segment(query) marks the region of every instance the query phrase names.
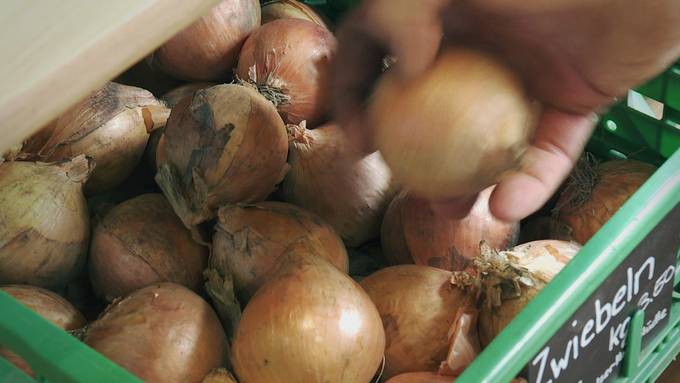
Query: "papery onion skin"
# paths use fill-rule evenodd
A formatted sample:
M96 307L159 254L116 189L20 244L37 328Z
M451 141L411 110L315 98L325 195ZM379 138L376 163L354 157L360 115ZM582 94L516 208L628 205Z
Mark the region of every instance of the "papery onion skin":
M445 49L429 70L416 78L403 79L395 72L387 72L379 83L368 108L368 123L373 128L375 144L399 182L418 196L433 200L470 196L496 183L509 173L519 168L535 126L535 108L528 99L521 83L516 75L492 57L477 51L461 48Z
M171 108L175 106L183 99L187 97L193 97L196 91L218 85L217 83L211 82L194 82L185 84L173 89L166 93L161 96L161 100L169 107Z
M249 34L260 26L261 14L259 0L224 0L216 6L206 15L176 35L154 52L150 61L165 72L180 79L198 81L209 81L226 80L235 64L240 50L245 40Z
M461 219L454 219L435 211L429 202L416 198L404 190L392 201L385 215L381 229L381 241L386 256L392 264L414 263L436 267L451 271L463 270L473 258L479 255L479 243L483 240L495 249L505 249L516 245L519 233L519 222L509 223L500 221L491 214L488 203L493 188L488 188L481 193L467 216Z
M379 153L364 155L354 152L341 128L335 124L328 124L313 130L306 129L302 126L289 126L290 146L289 161L291 168L283 182L281 190L284 200L304 208L315 213L332 226L349 246L358 246L379 235L381 221L390 201L397 191L397 186L394 182L390 172Z
M231 360L240 383L369 382L380 366L385 344L385 339L379 315L374 305L358 284L324 260L309 255L303 248L298 248L287 255L275 277L258 291L245 308L233 343Z
M223 368L219 368L213 370L204 377L201 383L238 383L231 373L227 370Z
M634 160L614 160L601 163L594 168L594 187L575 185L576 181L572 177L557 203L557 219L571 229L571 235L574 240L580 243L585 244L647 180L656 170L655 166ZM575 201L583 187L593 189L587 191L586 201Z
M211 267L223 273L230 271L233 276L236 290L242 303L246 303L268 279L288 247L294 242L303 241L318 255L328 261L345 274L348 270L348 255L342 241L332 228L315 215L293 205L280 202L266 201L250 205L246 204L228 205L220 208L213 238L213 244L211 256Z
M411 373L406 373L395 376L386 381L386 383L449 383L456 382L454 378L450 376L440 375L436 373L430 372L409 372Z
M76 308L62 297L48 290L33 286L23 285L7 285L0 287L1 290L10 295L21 303L58 327L66 331L78 329L82 327L86 324L86 320ZM7 349L0 348L0 357L5 358L27 374L33 378L34 374L28 363L22 358Z
M272 104L254 90L240 85L221 85L197 91L192 100L185 99L174 107L165 130L162 146L165 162L159 169L155 179L177 213L187 226L195 225L213 217L217 208L224 203L253 202L264 200L283 178L288 168L286 161L288 147L286 131L283 122Z
M329 29L327 25L320 16L311 8L302 2L294 0L277 0L266 3L262 7L262 25L272 21L283 18L295 18L310 21L324 28Z
M161 194L145 194L128 200L113 208L94 229L90 253L89 266L90 277L95 291L109 301L129 294L139 289L158 282L174 282L185 286L195 291L199 291L203 281L202 273L207 265L208 249L194 242L190 233L174 213L171 206Z
M254 32L246 41L241 51L236 73L241 80L253 83L260 89L267 89L263 94L277 94L277 98L267 97L278 103L277 108L285 122L291 124L298 124L306 120L310 126L315 126L321 122L328 111L330 103L330 66L335 53L337 43L333 35L325 28L306 20L294 19L279 19L266 24Z
M88 209L86 201L82 193L82 185L86 180L94 165L89 159L81 156L70 161L57 164L26 162L10 162L0 165L0 284L28 284L53 289L61 289L79 273L84 265L90 233Z
M474 307L474 297L451 283L451 273L437 268L419 265L400 265L386 268L371 275L362 280L361 285L374 302L380 313L386 334L385 366L383 377L388 378L405 372L436 371L441 361L446 359L449 347L448 332L452 325L456 312L463 307Z
M224 332L214 311L204 300L187 288L173 283L163 283L146 287L135 292L122 300L114 302L99 319L88 326L84 339L86 344L145 381L152 383L183 383L200 382L209 371L224 365L228 352L228 346Z

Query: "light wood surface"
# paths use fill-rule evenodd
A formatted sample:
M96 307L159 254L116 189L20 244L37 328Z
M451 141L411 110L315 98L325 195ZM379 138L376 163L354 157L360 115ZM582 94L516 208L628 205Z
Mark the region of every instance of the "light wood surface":
M220 0L0 0L0 153L17 144L90 92L114 77L195 20Z

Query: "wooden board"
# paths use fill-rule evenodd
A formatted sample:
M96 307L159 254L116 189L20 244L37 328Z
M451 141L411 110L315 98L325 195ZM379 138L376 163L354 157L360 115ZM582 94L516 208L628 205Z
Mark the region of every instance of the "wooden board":
M0 5L0 153L17 144L86 95L133 64L210 9L218 0L1 0Z

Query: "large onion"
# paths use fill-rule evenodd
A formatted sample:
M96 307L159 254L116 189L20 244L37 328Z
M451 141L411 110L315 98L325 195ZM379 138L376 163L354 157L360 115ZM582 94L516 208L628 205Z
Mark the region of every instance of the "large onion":
M386 268L375 273L362 280L361 285L376 305L382 319L386 334L385 369L383 375L386 379L403 372L436 371L442 361L446 360L450 344L448 333L455 324L454 320L460 311L474 311L474 296L451 283L451 273L443 270L427 266L413 265L400 265ZM470 339L471 343L476 344L478 340Z
M531 242L517 246L510 250L498 252L486 246L482 245L482 255L474 260L474 270L478 272L482 290L482 305L479 315L479 335L482 345L488 345L542 288L567 264L580 249L579 245L573 242L554 240L544 240Z
M263 5L261 10L262 20L262 25L278 19L287 18L292 18L305 20L313 22L318 25L327 29L328 27L321 17L311 8L302 2L294 0L274 0Z
M63 288L68 282L78 274L84 264L90 232L87 205L81 189L92 169L93 163L82 155L71 161L53 164L26 162L11 162L0 165L0 284L16 283L33 285L55 289Z
M391 202L382 223L381 240L385 255L392 264L412 263L427 265L448 270L463 270L472 259L479 255L479 244L483 239L493 248L506 249L515 245L519 234L519 224L503 222L495 218L489 210L488 202L493 188L488 188L482 192L468 215L462 219L454 219L436 212L428 202L414 197L404 190Z
M226 203L259 201L265 199L282 179L288 167L286 160L288 146L285 126L272 104L254 90L240 85L231 84L217 86L197 91L191 100L186 98L173 108L165 130L163 148L167 162L159 167L156 180L176 212L187 226L193 226L213 217L217 208Z
M211 267L222 273L231 272L236 290L242 302L247 302L250 298L268 279L286 250L294 242L303 241L313 250L314 254L324 258L346 274L348 270L348 257L343 243L331 227L323 222L315 215L295 206L285 203L268 201L250 205L242 204L225 206L220 209L214 235L211 259Z
M124 299L113 303L99 319L88 326L84 339L85 343L116 363L149 383L183 383L200 382L210 370L224 365L229 350L224 332L212 308L196 294L184 287L173 283L155 284L137 291Z
M256 0L223 0L206 15L176 35L152 54L151 59L153 65L157 66L167 73L179 78L187 80L198 80L209 81L226 79L235 65L239 51L248 35L260 26L260 3Z
M284 200L310 210L332 225L349 246L358 246L370 239L378 236L383 215L396 190L389 170L378 152L367 156L359 155L352 150L344 133L338 125L330 124L311 131L302 126L289 126L290 146L289 161L291 168L282 185L282 192Z
M572 174L557 203L557 219L571 229L571 236L575 241L584 244L599 230L656 170L654 166L634 160L616 160L594 165L587 160L581 161Z
M254 32L246 41L241 51L236 73L242 80L255 84L262 94L275 103L285 122L293 124L297 124L305 120L313 126L321 122L330 105L330 66L336 47L336 39L327 29L309 21L297 19L279 19L266 24Z
M58 327L67 331L78 329L84 326L86 322L83 316L77 309L62 297L50 291L35 286L17 285L0 286L0 290L10 295L26 306ZM9 350L0 347L0 357L5 358L30 376L34 376L32 370L26 361Z
M49 139L38 149L25 155L35 156L39 159L49 161L59 161L83 154L93 157L97 166L84 188L87 194L94 194L109 190L118 185L129 176L143 155L148 138L147 130L152 130L159 125L163 125L169 114L169 110L144 89L122 85L110 82L71 108L53 122L51 127L45 128L50 131Z
M534 129L535 119L532 107L518 78L508 69L486 54L462 48L445 50L428 71L414 78L403 79L395 72L388 72L380 82L369 107L369 120L375 134L375 143L398 180L417 195L431 199L439 199L472 195L496 183L506 174L518 168Z
M217 83L207 82L193 82L177 87L166 93L161 96L161 100L170 108L172 108L178 104L181 100L187 97L193 98L194 94L199 90L209 88L218 85Z
M159 282L174 282L198 291L203 283L202 273L206 266L208 253L207 249L193 241L190 233L182 224L165 198L160 194L145 194L124 202L110 210L96 227L93 234L89 262L90 276L95 291L109 301L121 296L125 296L140 288Z
M382 361L385 339L379 315L371 300L353 280L326 261L310 255L304 246L297 246L287 254L274 278L259 290L244 310L232 348L232 362L240 383L341 382L368 383L376 372Z

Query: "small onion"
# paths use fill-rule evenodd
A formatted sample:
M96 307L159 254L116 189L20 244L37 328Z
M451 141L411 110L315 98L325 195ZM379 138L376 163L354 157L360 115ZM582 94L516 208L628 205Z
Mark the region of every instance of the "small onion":
M110 210L94 229L90 253L89 266L90 276L95 291L109 301L154 283L163 282L172 282L180 284L197 291L201 288L203 280L202 274L207 264L208 252L206 248L194 242L190 233L174 213L171 206L161 194L145 194L126 201Z
M403 190L391 203L383 220L381 232L382 246L389 261L394 264L411 263L427 265L447 270L463 270L471 260L480 254L479 243L483 240L495 249L506 249L516 244L519 232L519 224L503 222L495 218L489 210L488 202L493 188L488 188L481 193L467 216L462 219L454 219L436 212L428 202L417 198Z
M122 85L110 82L71 108L53 122L53 126L45 128L51 131L49 139L36 151L24 154L30 157L35 156L40 160L59 161L83 154L93 157L97 166L85 186L85 194L95 194L110 190L122 183L132 172L143 155L148 138L148 132L165 123L170 111L144 89Z
M534 107L527 97L521 83L514 73L491 57L475 51L460 48L445 50L431 68L423 74L409 79L403 79L395 72L387 72L379 83L368 110L368 120L373 128L375 144L399 181L416 195L429 199L442 199L472 195L498 182L505 175L519 167L535 125Z
M77 309L62 297L50 291L35 286L15 285L0 286L0 289L58 327L66 331L75 330L83 327L86 323L85 319ZM5 358L31 377L35 376L27 362L16 354L4 348L0 347L0 357Z
M300 126L289 126L290 147L289 160L291 168L282 185L282 193L284 200L304 208L317 214L325 221L332 225L349 246L357 246L379 235L381 219L390 201L396 192L396 186L393 181L389 170L378 152L365 156L359 155L352 150L344 133L339 126L331 124L312 130L307 130L302 123Z
M99 319L88 326L84 336L85 343L117 364L149 383L183 383L200 382L209 371L224 365L228 352L228 346L224 332L212 308L196 294L182 286L170 282L146 287L111 305Z
M254 32L246 41L241 51L236 72L240 79L254 84L260 92L277 105L278 110L286 123L298 124L305 120L313 126L321 122L328 110L330 103L330 65L336 49L336 41L333 35L325 28L306 20L294 19L279 19L266 24Z
M264 200L283 178L288 168L286 160L288 146L285 126L272 104L254 90L240 85L231 84L216 86L196 92L192 100L186 98L173 108L163 136L162 147L166 162L159 167L156 180L176 212L189 228L214 217L216 208L225 203L252 202Z
M570 229L572 238L579 243L585 244L618 210L656 170L654 166L634 160L616 160L594 165L587 159L580 162L572 174L557 203L556 214L558 220Z
M544 286L552 280L580 249L579 245L573 242L554 240L542 240L519 245L508 251L497 252L487 246L482 246L482 255L476 259L474 268L480 275L479 280L482 287L482 305L479 315L479 335L482 345L488 345L524 307L532 299L537 295Z
M331 227L323 222L315 215L293 205L280 202L267 201L250 205L245 204L231 205L220 208L213 238L211 261L211 267L222 273L229 272L233 275L235 288L241 302L247 302L252 296L268 279L288 247L294 242L303 241L319 256L331 263L344 273L348 272L348 257L344 244Z
M238 54L245 40L251 32L259 27L261 15L260 5L257 0L223 0L206 15L176 35L155 51L150 58L152 65L158 67L170 75L187 80L212 81L228 79L231 69L235 66Z
M435 371L446 358L450 343L448 333L455 324L454 320L460 310L475 311L473 295L451 283L451 273L443 270L427 266L415 265L400 265L386 268L371 275L362 280L361 285L374 302L380 313L385 330L386 337L385 366L383 377L388 378L404 372ZM477 339L469 339L473 343L478 343Z
M83 155L70 161L53 164L26 162L10 162L0 165L0 284L27 284L54 289L62 288L79 273L84 264L90 233L89 220L87 204L82 192L82 185L92 171L93 163Z
M296 246L287 254L275 276L256 293L244 310L232 347L232 363L240 383L341 382L369 382L382 362L385 340L379 314L370 299L353 280L326 261L313 256L302 246Z
M278 19L287 18L292 18L310 21L324 28L328 29L328 27L321 17L310 7L300 1L292 0L274 0L263 5L261 10L262 24L265 24Z
M204 377L201 383L237 383L236 379L233 376L229 371L223 368L219 368L213 370Z

